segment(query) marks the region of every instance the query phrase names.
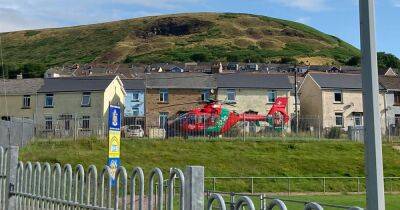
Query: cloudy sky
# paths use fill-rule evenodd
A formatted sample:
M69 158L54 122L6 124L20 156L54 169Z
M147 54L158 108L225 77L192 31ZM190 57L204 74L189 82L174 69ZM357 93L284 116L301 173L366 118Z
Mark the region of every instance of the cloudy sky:
M335 35L358 47L359 43L359 31L358 0L352 0L0 0L0 32L51 27L58 27L94 23L152 15L189 12L232 12L251 13L298 21L312 26L324 32ZM378 50L394 53L400 58L400 0L376 0L377 37Z

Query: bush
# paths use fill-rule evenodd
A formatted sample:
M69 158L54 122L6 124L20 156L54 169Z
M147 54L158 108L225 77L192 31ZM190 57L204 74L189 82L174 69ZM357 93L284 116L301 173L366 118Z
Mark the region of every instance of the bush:
M341 128L339 127L334 127L330 128L329 132L328 130L327 138L332 139L339 139L341 134Z
M208 55L204 53L195 53L190 56L190 57L193 61L198 62L204 62L208 61Z

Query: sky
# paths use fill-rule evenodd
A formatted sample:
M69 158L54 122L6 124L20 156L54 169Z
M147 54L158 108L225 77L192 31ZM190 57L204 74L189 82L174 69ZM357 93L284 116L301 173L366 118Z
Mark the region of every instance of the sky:
M358 0L0 0L0 32L14 31L19 30L69 26L104 22L146 16L165 14L193 12L225 12L248 13L268 16L302 22L326 33L334 35L359 48L359 23ZM400 43L398 37L400 37L400 0L375 0L376 12L377 46L378 50L392 53L400 58Z

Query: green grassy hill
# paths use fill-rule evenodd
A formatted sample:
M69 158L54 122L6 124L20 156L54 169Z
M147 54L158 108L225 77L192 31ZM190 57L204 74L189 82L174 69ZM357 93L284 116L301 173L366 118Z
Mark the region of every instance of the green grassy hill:
M184 14L157 16L132 19L98 24L61 28L12 32L2 34L4 61L10 66L32 63L44 66L60 65L68 63L85 63L94 61L107 63L124 62L146 63L161 62L212 61L216 60L225 61L243 61L249 59L253 62L260 62L268 60L278 60L283 57L293 57L303 62L307 60L314 64L327 64L343 62L352 56L359 54L359 50L334 36L328 35L308 26L298 23L269 17L246 14L191 13Z

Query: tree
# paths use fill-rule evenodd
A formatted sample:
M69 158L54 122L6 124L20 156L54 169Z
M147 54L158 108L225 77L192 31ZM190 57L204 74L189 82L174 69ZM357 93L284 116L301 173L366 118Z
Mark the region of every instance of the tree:
M226 57L227 61L230 62L239 62L240 61L240 57L236 54L228 54Z
M292 57L282 57L279 62L279 63L284 64L298 64L298 63L297 59L296 59Z
M195 53L190 56L191 60L195 61L196 62L204 62L208 61L208 57L207 54L203 53Z
M379 51L377 55L378 63L379 68L400 68L400 60L394 55L390 53L380 52Z
M355 56L353 56L347 60L345 64L351 66L356 66L360 65L361 61L361 57L357 55Z

